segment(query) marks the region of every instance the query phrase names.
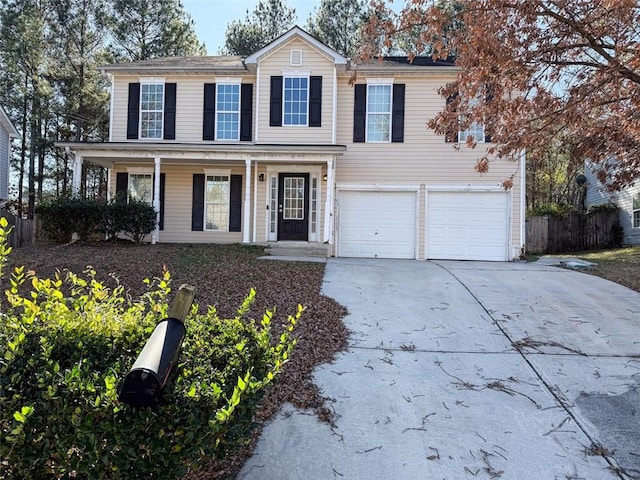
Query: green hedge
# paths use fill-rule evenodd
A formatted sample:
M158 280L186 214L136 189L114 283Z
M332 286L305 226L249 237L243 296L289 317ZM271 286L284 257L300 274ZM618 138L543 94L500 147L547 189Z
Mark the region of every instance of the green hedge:
M202 312L195 304L186 321L187 330L178 365L164 391L161 403L155 408L135 408L119 402L117 390L158 321L167 316L171 285L168 271L160 278L145 281L149 291L139 299L128 298L123 285L108 290L96 277L95 270L44 280L17 267L8 278L7 304L0 316L0 344L3 350L0 356L0 478L25 479L89 478L93 479L178 478L208 458L222 458L245 442L253 427L252 416L262 390L282 368L295 344L291 334L302 313L302 306L289 319L283 333L274 342L271 335L272 312L267 311L259 323L244 318L256 295L252 290L233 319L220 319L212 306ZM0 221L0 273L9 252L5 242L6 221Z
M156 212L153 206L145 202L130 198L128 202L118 199L107 203L94 200L84 200L72 197L59 197L54 199L42 201L36 208L36 212L41 218L43 227L55 240L61 243L65 243L71 240L73 233L77 233L80 240L88 240L93 234L101 233L114 240L121 234L140 244L156 227Z

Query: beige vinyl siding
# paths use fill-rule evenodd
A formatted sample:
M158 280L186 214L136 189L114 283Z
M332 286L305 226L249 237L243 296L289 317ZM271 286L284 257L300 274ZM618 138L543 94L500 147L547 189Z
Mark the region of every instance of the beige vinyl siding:
M348 77L339 77L338 110L338 134L337 143L347 145L347 152L336 161L336 183L339 188L350 185L421 185L419 220L420 258L424 258L424 248L425 188L441 186L460 188L497 188L503 181L514 175L513 201L511 210L512 226L512 246L517 248L520 243L520 163L497 159L491 162L489 173L481 175L474 170L477 159L484 155L485 145L480 143L474 150L463 146L457 150L453 144L445 142L444 136L437 135L425 126L428 120L444 107L445 100L437 93L438 87L454 78L440 75L428 77L403 76L396 75L393 82L406 84L404 143L353 143L353 121L354 89L348 83ZM357 82L365 83L365 78L361 75Z
M193 174L197 173L204 174L206 169L231 169L231 175L242 175L243 201L243 209L244 205L245 172L244 167L233 167L217 165L204 166L200 165L162 165L161 170L165 175L164 229L160 231L159 241L165 243L234 243L243 241L242 232L191 231ZM115 186L117 172L127 172L127 168L123 166L112 171L111 185ZM244 221L244 209L243 211L243 223ZM136 168L141 166L137 163Z
M260 62L260 77L259 81L260 89L260 96L258 108L258 134L260 143L286 143L327 144L332 142L332 119L333 97L334 67L333 62L313 48L298 39L294 39L284 45ZM294 126L270 127L270 76L280 76L287 72L295 71L308 72L310 76L322 76L322 127ZM290 53L292 49L303 49L303 66L290 66Z
M215 83L215 76L195 75L193 76L170 76L164 77L166 83L176 83L176 137L174 141L166 141L182 143L186 142L201 143L212 143L209 141L203 142L202 137L203 125L204 83ZM116 142L131 141L135 142L137 140L126 140L127 123L128 93L128 84L139 81L140 76L120 76L115 79L114 92L115 98L113 115L112 136L112 141ZM237 78L238 82L253 83L253 78L231 77L224 76L224 78ZM254 87L252 106L255 105L255 85ZM255 131L255 118L253 127Z

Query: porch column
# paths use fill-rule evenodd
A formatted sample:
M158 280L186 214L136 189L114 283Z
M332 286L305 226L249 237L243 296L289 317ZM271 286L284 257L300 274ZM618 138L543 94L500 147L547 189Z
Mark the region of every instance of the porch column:
M160 173L161 161L160 157L155 157L154 162L154 181L153 206L156 212L156 226L152 234L151 243L156 244L159 239L160 203Z
M245 159L245 187L243 221L243 243L250 243L250 229L251 223L250 219L251 209L251 171L252 159Z
M324 243L333 244L333 229L334 207L334 160L327 160L327 181L326 190L325 213L324 217L323 240Z
M83 159L81 155L76 154L74 160L73 169L72 188L72 192L75 196L80 194L81 187L82 171Z

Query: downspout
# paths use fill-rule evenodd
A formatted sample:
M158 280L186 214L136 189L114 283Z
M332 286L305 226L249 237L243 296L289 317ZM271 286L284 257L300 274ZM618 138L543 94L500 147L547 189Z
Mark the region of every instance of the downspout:
M113 123L114 101L114 91L115 87L114 83L114 76L110 73L105 74L109 79L111 87L110 96L109 131L109 142L112 142Z
M323 235L323 243L333 244L333 228L334 188L334 160L327 160L327 187L325 203L325 213Z
M160 205L160 173L161 161L160 157L155 157L154 162L154 186L153 205L156 212L156 226L152 235L152 239L151 243L156 244L159 239Z
M260 109L258 104L261 98L260 93L260 60L257 64L256 77L256 91L255 114L255 138L254 143L257 144L259 143L259 115Z
M332 144L335 145L337 141L337 130L336 126L337 116L337 69L334 64L333 75L333 96L332 133Z
M520 183L521 187L520 196L520 250L519 254L525 253L526 243L526 151L523 150L521 157L520 174L521 179Z

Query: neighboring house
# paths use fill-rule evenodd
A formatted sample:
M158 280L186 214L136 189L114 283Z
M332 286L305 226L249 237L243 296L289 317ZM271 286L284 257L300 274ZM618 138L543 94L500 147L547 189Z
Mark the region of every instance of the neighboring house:
M153 202L159 214L159 227L151 240L162 242L238 242L260 244L289 241L329 244L329 255L349 257L428 259L512 260L520 255L524 240L523 165L496 158L489 173L480 176L473 168L481 152L455 146L426 128L426 122L446 104L436 90L454 79L458 70L452 63L417 57L411 64L404 58L391 58L358 66L355 85L349 84L355 69L347 59L296 26L248 58L230 57L164 58L103 66L112 83L110 138L106 143L58 143L75 154L74 185L78 188L83 160L108 167L111 196L121 192ZM500 182L516 173L513 189L505 192ZM483 126L473 125L476 136Z
M585 207L606 203L613 203L619 207L619 220L624 232L623 244L628 245L640 244L640 184L635 184L616 192L610 192L598 179L592 168L587 163L585 167L586 187Z
M10 169L11 145L11 140L19 136L15 127L7 115L3 107L0 105L0 201L4 201L8 199L8 193Z

